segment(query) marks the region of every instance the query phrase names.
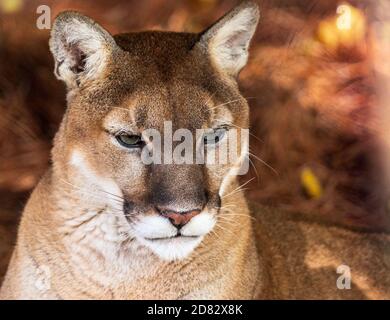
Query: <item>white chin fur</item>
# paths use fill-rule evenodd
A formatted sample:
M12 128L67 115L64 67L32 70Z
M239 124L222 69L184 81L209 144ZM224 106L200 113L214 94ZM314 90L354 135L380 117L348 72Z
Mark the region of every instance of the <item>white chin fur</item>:
M155 238L159 238L172 237L176 235L177 229L170 223L168 219L161 216L154 215L152 216L140 216L137 223L132 226L136 237L141 238L148 238L152 239Z
M190 220L180 231L184 237L171 238L177 234L176 228L170 223L168 219L158 216L148 216L140 217L139 221L132 226L136 237L140 243L147 247L162 259L168 261L184 259L189 256L192 252L201 242L204 236L212 230L215 224L215 219L209 212L203 212ZM150 240L154 238L157 240Z
M138 238L141 244L147 247L158 256L162 259L168 261L179 260L184 259L189 256L194 249L202 242L203 236L196 237L178 237L176 238L156 240L147 240L143 238Z

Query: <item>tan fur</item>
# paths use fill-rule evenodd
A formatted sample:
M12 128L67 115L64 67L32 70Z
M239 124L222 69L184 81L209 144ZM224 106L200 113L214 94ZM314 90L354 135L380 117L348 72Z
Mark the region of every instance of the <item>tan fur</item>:
M389 259L390 237L385 234L368 234L319 223L266 208L258 208L251 214L236 178L226 179L235 164L213 166L178 165L149 167L141 164L137 155L120 149L112 140L112 131L117 127L138 130L149 128L162 129L164 119L172 119L175 128L187 128L193 132L196 128L212 127L216 120L231 121L237 127L248 128L248 106L238 91L235 79L247 58L246 49L258 18L257 6L248 1L234 10L203 34L147 32L114 36L114 42L107 32L89 19L75 13L66 13L58 17L52 34L51 49L55 57L57 77L68 85L68 109L55 140L53 151L53 164L34 191L25 208L19 229L17 244L0 293L1 299L237 299L270 298L390 298ZM207 202L202 210L217 218L217 224L188 256L163 260L129 232L129 226L135 227L139 218L158 216L154 207L161 204L190 209L202 202L204 190L207 194ZM352 273L352 288L348 290L337 289L337 267L342 264L350 266ZM84 28L80 39L75 33L67 46L62 46L72 28L63 27L76 21L77 30ZM248 38L232 37L225 48L224 38L238 30ZM87 55L82 66L81 53ZM219 49L213 48L216 36ZM131 209L125 206L126 201L131 203Z
M1 298L6 299L20 298L25 299L90 299L205 299L252 298L254 291L253 279L257 277L257 261L249 217L239 217L235 228L222 224L228 231L220 230L206 239L187 260L174 262L164 262L137 244L124 242L112 247L111 257L107 257L95 249L97 240L105 235L98 233L88 241L70 244L72 248L68 248L57 238L70 236L57 233L64 223L62 218L46 215L53 206L49 198L45 197L50 187L50 178L48 174L34 192L28 204L19 229L18 244L15 251L1 291ZM38 290L36 285L41 275L36 266L50 266L50 277L51 289L43 293ZM237 204L246 207L244 200L239 197ZM232 231L238 236L232 237Z

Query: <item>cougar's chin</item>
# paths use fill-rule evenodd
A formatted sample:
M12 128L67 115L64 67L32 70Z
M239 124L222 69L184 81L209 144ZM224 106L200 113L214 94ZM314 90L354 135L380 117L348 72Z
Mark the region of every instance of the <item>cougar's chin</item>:
M215 224L215 219L213 215L207 212L203 212L193 218L179 230L172 225L168 219L158 216L146 216L139 219L137 223L133 227L138 241L145 246L162 259L167 261L180 260L189 256L203 240L204 236L212 230Z
M184 259L191 254L196 247L202 242L203 236L195 236L191 237L181 236L177 236L170 238L165 238L151 239L139 238L140 242L147 247L154 253L162 259L167 261L171 261Z

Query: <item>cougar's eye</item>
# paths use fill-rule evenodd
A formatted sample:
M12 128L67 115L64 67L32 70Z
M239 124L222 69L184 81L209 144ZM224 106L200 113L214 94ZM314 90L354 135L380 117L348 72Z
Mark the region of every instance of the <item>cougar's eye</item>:
M211 145L216 144L220 142L224 136L227 130L226 128L216 128L218 129L214 129L212 132L204 134L204 144L207 145Z
M141 136L135 135L124 134L120 134L116 136L117 141L123 146L129 148L139 148L143 146L144 144L144 140L143 142Z

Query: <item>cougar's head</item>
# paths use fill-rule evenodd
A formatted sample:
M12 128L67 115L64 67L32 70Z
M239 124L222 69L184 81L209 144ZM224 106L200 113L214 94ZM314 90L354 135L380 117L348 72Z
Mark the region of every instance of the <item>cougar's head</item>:
M234 9L205 31L199 34L164 32L146 32L111 35L92 20L75 12L63 12L56 18L51 35L50 47L55 59L55 75L67 84L68 109L56 138L53 154L54 170L61 173L63 179L79 187L94 191L94 201L113 207L116 216L120 214L127 219L126 223L133 238L149 248L160 257L169 260L187 257L213 228L221 203L221 197L244 162L249 138L242 129L248 128L248 105L239 92L236 81L239 72L247 62L249 42L254 33L259 17L257 4L245 2Z

